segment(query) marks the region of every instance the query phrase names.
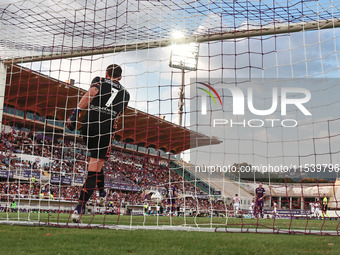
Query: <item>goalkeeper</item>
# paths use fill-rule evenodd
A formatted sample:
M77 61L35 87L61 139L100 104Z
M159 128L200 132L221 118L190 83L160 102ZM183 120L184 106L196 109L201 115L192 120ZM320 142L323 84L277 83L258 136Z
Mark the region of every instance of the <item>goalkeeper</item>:
M86 203L91 197L97 186L101 197L105 197L106 193L104 186L104 174L102 168L109 155L112 141L119 116L123 113L129 101L130 96L126 89L120 83L122 70L119 65L114 64L107 67L105 78L95 77L92 82L89 90L80 100L77 107L66 122L66 127L72 131L76 128L78 118L81 122L81 133L90 154L88 166L88 172L86 180L81 191L78 203L72 215L73 222L80 222L80 214L84 213ZM82 117L83 113L86 116Z

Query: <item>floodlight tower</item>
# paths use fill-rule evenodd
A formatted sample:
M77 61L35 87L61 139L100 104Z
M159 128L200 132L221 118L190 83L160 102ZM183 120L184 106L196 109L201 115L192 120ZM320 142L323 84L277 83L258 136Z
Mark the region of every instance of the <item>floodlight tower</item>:
M197 71L197 67L199 48L199 44L194 42L185 45L185 34L182 32L177 30L172 32L172 48L171 50L169 66L173 68L181 69L181 83L179 92L178 115L178 125L182 125L182 119L184 102L185 94L184 86L185 78L185 70L193 71Z

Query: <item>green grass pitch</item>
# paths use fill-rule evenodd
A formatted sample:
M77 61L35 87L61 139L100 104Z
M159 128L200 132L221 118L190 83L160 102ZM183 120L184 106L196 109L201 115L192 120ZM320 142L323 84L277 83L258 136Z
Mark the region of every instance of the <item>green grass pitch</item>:
M33 227L0 225L0 254L124 254L276 254L340 254L340 237L334 236L257 234L243 233L221 233L151 230L118 230L96 229L60 228L52 227ZM307 229L320 230L321 226L325 230L336 230L339 222L316 220L311 221L301 220L285 220L279 219L274 222L275 227L300 229L304 231L307 223ZM105 223L129 225L132 221L132 225L157 225L157 217L151 216L146 217L140 216L120 216L119 221L117 216L110 215L105 217ZM209 227L211 223L220 226L225 223L226 219L220 218L192 218L188 217L185 222L189 225L197 223L202 227ZM40 214L41 221L60 222L67 222L68 214L50 214ZM273 220L258 220L243 219L244 226L255 227L257 222L259 228L273 226ZM94 218L89 214L83 218L83 222L102 224L105 216L97 215ZM158 226L169 225L171 217L158 217ZM174 225L182 225L185 219L181 217L173 217L170 223ZM241 219L229 218L228 223L236 227L241 223ZM8 217L12 220L18 219L18 213L9 213ZM27 220L28 214L20 213L20 220ZM3 221L8 215L1 213L0 217ZM31 221L38 216L37 214L30 214Z
M339 254L340 248L339 237L331 236L283 235L263 234L245 234L217 233L172 231L132 230L128 231L120 230L86 229L49 228L47 227L31 227L0 225L0 240L1 254L92 254L199 254L288 254Z

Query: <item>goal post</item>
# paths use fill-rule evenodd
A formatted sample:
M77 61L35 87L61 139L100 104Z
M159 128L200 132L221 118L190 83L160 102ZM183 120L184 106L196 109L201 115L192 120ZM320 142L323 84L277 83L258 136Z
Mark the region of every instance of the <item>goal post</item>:
M181 39L179 43L188 44L192 42L201 43L234 39L247 38L261 36L266 36L282 34L286 34L304 31L309 31L325 29L335 28L340 26L340 19L335 18L333 19L294 23L281 23L259 26L255 28L247 29L247 27L240 29L236 28L234 29L230 29L226 32L210 34L199 34L192 36L187 36ZM66 52L44 55L45 54L28 57L24 57L9 59L5 59L4 63L9 64L22 63L60 59L67 58L73 58L116 53L123 52L143 50L170 46L177 42L175 38L168 38L157 40L130 44L118 45L111 47L106 47L98 49L92 49L77 51Z
M4 63L0 63L0 97L0 105L4 105L5 90L6 86L6 79L7 67ZM0 110L0 131L1 129L2 121L3 111L3 107L1 107Z

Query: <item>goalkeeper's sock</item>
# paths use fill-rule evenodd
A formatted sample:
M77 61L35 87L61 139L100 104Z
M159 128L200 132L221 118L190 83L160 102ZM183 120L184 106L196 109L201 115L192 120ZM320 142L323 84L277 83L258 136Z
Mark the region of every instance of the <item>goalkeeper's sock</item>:
M79 201L77 207L74 209L79 213L77 214L82 214L84 210L86 204L92 195L95 189L96 185L97 177L97 173L95 172L88 172L88 176L85 182L81 191Z
M82 204L83 203L79 202L76 207L74 211L75 211L79 214L84 214L84 207L83 209Z

